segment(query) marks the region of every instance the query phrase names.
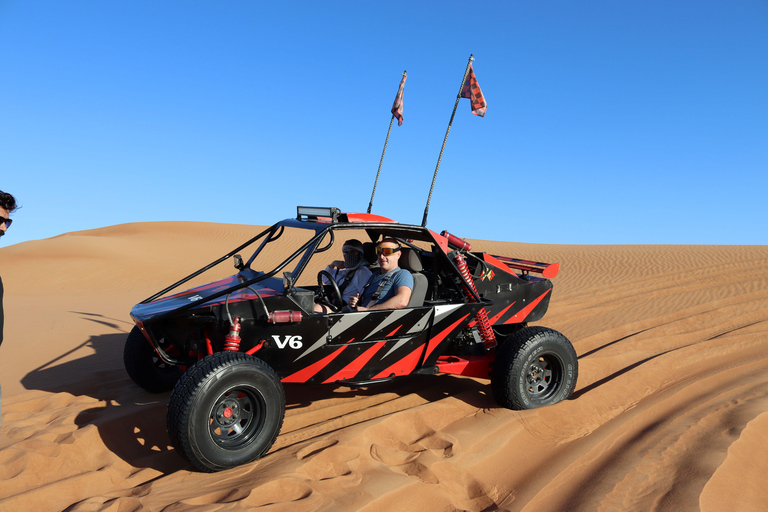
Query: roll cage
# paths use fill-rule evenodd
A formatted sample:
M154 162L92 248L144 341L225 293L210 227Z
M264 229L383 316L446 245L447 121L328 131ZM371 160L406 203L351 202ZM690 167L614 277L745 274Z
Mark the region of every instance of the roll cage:
M315 210L330 210L331 216L315 215L308 215L299 206L297 218L283 220L267 228L252 238L216 260L139 303L146 304L163 297L177 288L231 258L235 257L238 270L239 282L205 298L210 301L276 276L282 271L285 290L287 293L305 269L312 256L328 250L334 245L336 231L351 230L364 230L372 243L382 237L391 237L396 239L402 244L420 252L424 250L412 243L416 241L426 242L436 249L436 257L442 254L443 263L453 267L454 274L466 282L448 255L449 247L445 238L424 227L398 223L390 219L376 215L366 214L345 214L335 208ZM313 231L314 235L269 272L254 270L251 267L269 244L278 240L284 233L286 228L292 228ZM258 242L260 239L261 243L245 263L237 263L240 252ZM162 314L156 319L201 306L191 302ZM284 270L298 258L296 265L290 270ZM476 293L472 292L478 302L484 302ZM331 236L327 244L322 245L327 236Z

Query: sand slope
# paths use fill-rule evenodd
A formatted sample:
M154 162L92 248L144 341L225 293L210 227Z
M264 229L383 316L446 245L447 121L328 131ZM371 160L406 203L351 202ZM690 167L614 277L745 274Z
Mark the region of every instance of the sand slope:
M542 324L559 330L572 340L580 359L579 384L572 400L541 410L518 412L497 408L486 381L447 376L406 378L367 389L286 386L288 407L284 428L271 452L258 462L216 475L196 473L169 447L165 430L165 405L168 395L149 395L133 385L122 368L122 344L132 325L127 314L135 303L229 251L260 230L252 226L160 222L117 226L0 248L0 270L6 289L6 331L0 357L3 404L0 431L0 511L71 511L292 510L417 510L529 510L534 511L763 510L768 499L768 306L768 246L557 246L477 241L475 247L492 253L562 263L550 309ZM229 263L205 281L232 272Z

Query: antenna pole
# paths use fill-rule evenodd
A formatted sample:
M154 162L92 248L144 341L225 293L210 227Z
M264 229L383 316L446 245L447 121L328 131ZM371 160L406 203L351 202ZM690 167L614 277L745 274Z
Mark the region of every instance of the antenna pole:
M379 165L370 201L368 206L367 213L371 214L372 205L377 185L378 180L384 157L387 147L388 141L395 115L392 114L386 138Z
M370 214L372 209L372 205L383 161L386 150L387 149L388 141L395 116L394 105L390 122L389 127L386 138L375 181L370 201L368 206L367 213ZM407 78L407 70L404 70L403 77L403 81ZM398 92L398 97L396 97L396 103L399 96L399 90ZM404 82L401 82L402 85Z
M464 74L462 80L453 109L445 136L438 159L427 201L422 222L422 227L426 227L430 201L432 194L438 171L447 140L451 127L461 96L470 68L471 64L474 59L472 54L471 54Z

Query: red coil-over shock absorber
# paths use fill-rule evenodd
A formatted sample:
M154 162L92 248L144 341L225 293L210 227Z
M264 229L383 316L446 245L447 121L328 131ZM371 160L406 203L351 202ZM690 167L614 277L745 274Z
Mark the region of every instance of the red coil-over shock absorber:
M239 351L240 347L241 340L240 333L241 328L240 321L240 317L234 317L231 324L229 332L225 337L224 342L224 351Z
M466 282L471 287L471 291L466 284L462 287L466 298L472 302L476 302L475 294L479 295L473 279L470 273L465 260L459 251L464 250L471 250L471 245L465 241L445 231L440 234L448 239L448 244L457 250L454 254L454 261L459 271ZM497 346L497 341L490 322L486 309L482 307L475 316L475 320L478 326L478 331L487 350Z

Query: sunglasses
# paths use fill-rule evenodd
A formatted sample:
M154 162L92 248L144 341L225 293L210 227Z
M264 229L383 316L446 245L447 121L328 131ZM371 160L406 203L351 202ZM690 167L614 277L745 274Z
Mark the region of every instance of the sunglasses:
M8 218L0 217L0 225L5 224L6 226L6 228L11 228L10 227L12 223L12 219Z
M376 247L376 254L378 255L382 255L389 256L401 250L401 248L380 247Z

